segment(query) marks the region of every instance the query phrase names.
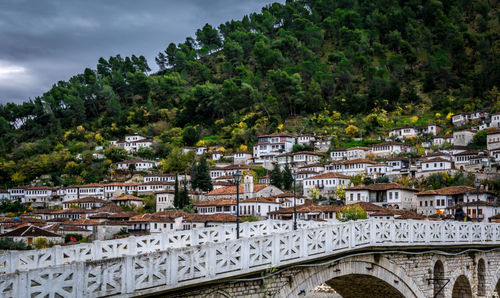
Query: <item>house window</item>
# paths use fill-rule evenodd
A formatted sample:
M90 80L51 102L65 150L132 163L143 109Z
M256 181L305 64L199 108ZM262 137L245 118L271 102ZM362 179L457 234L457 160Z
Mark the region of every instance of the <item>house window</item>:
M360 201L360 194L358 192L357 197L357 201Z

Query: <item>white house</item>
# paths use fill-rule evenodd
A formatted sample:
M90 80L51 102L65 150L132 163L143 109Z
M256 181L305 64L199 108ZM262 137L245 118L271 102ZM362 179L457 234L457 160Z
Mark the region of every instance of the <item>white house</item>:
M78 186L78 198L87 197L94 197L99 199L103 199L105 198L104 193L104 184L95 183L93 184L89 184Z
M249 164L252 158L252 153L248 151L241 151L239 152L235 152L233 155L233 163L237 165L242 164Z
M169 191L165 191L156 193L156 211L163 211L165 210L174 208L174 195L175 195L174 191L168 190Z
M475 133L473 131L469 130L461 130L463 131L458 131L453 133L453 144L456 146L466 146L472 143L473 137Z
M451 135L446 135L442 136L438 136L433 138L432 140L432 144L435 146L442 146L446 144L454 145L453 144L453 136Z
M281 154L291 152L295 143L295 138L290 135L282 133L277 133L275 134L263 135L258 137L258 143L253 148L253 155L255 163L264 163L265 165L266 160L269 161L269 156L274 157ZM266 166L270 167L269 162ZM262 157L268 157L265 159Z
M143 200L142 198L131 195L123 195L123 196L112 198L111 201L119 206L131 206L138 207L143 206Z
M146 171L150 170L156 166L155 162L140 160L127 160L129 161L125 161L117 162L116 165L118 170L130 170L131 166L131 165L135 165L135 170L138 171Z
M284 168L287 163L294 168L299 167L310 164L317 164L324 155L319 153L304 151L302 152L288 153L279 155L276 157L276 161L281 168Z
M260 197L271 197L271 196L283 193L280 189L272 185L260 184L254 185L253 181L253 177L250 175L246 175L243 179L243 185L239 185L238 188L240 199ZM225 199L236 199L237 193L236 186L229 186L212 190L204 195L202 201L210 201L224 198Z
M333 160L342 160L347 159L347 153L346 149L332 149L330 153L330 159Z
M442 158L437 157L439 158L426 159L426 160L421 162L420 164L421 168L421 171L446 171L452 169L452 162L449 160Z
M456 206L471 202L476 202L477 198L481 202L487 202L497 204L498 200L494 193L480 189L479 190L479 195L476 188L465 186L453 186L439 189L420 192L416 194L416 206L417 212L426 215L431 215L436 213L443 214L450 213L454 208Z
M204 214L213 214L217 213L232 214L236 214L236 200L232 199L216 199L216 200L200 202L193 204L197 213ZM240 212L241 215L241 209Z
M250 167L251 166L239 164L241 165L231 165L222 167L218 167L210 168L210 171L209 169L211 179L214 180L220 177L231 176L239 170L241 172L250 170L252 168Z
M20 241L30 245L36 242L40 238L46 238L47 242L60 243L64 243L64 237L58 234L45 230L33 225L25 224L9 232L0 235L0 238L10 238L17 242Z
M260 217L267 217L268 213L276 210L280 208L280 203L278 199L274 198L248 198L250 199L240 200L240 215L246 216L250 215Z
M9 199L22 201L22 198L23 200L25 195L25 191L24 187L13 187L8 189L8 190L10 197L11 198Z
M120 183L116 182L118 183L112 183L104 184L104 193L105 199L109 199L115 197L117 197L124 194L132 194L136 192L137 192L137 186L139 186L135 183Z
M487 149L489 150L493 150L500 149L500 128L494 128L496 129L489 130L487 133Z
M413 197L418 190L395 183L375 183L377 184L364 185L360 185L346 188L346 204L354 204L360 202L367 202L386 207L395 207L398 209L411 209Z
M73 207L71 206L77 206L78 208L87 209L87 210L99 208L104 206L108 202L104 200L93 197L83 197L81 198L69 201L65 201L63 204L63 209L68 209Z
M339 173L330 172L306 178L303 181L303 196L310 198L312 195L310 190L314 188L318 190L322 196L327 197L335 197L334 193L337 188L342 187L347 187L350 183L350 177Z
M500 128L500 113L495 113L497 114L492 114L491 117L490 127Z
M440 126L433 124L429 124L431 125L417 126L416 129L420 135L431 135L435 136L436 135L442 131L442 129Z
M468 122L468 114L462 113L461 114L457 114L452 116L452 124L455 126L460 126Z
M370 176L378 177L379 176L383 176L392 172L392 168L390 165L381 163L377 163L377 164L368 165L366 168L366 174Z
M8 190L0 189L0 200L6 199L10 200L10 194Z
M308 134L297 135L297 143L301 145L313 146L316 139L315 136Z
M411 137L418 135L418 132L416 128L410 127L402 127L404 128L399 128L391 130L389 133L389 137L395 137L401 139Z
M394 142L390 141L392 142L386 142L374 145L371 148L372 153L373 153L378 156L384 157L388 157L393 155L402 153L407 151L408 146L398 142Z
M371 160L363 159L356 159L352 160L348 160L334 161L329 164L325 166L325 172L333 172L351 176L359 174L366 173L367 166L377 164Z
M56 190L55 188L44 186L36 186L32 187L24 187L24 196L20 202L30 204L33 206L40 207L50 203L49 202L55 194Z

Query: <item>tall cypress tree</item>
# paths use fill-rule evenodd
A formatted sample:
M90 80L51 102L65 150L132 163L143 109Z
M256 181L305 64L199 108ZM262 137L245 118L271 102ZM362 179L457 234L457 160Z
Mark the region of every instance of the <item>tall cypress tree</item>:
M205 156L203 156L200 161L197 167L196 176L197 174L197 185L200 190L205 191L211 191L213 188L212 180L211 179L207 162Z
M289 163L287 163L282 173L282 176L283 188L290 191L293 186L293 176L290 168L288 164Z
M283 179L281 171L277 163L275 163L273 169L270 174L270 178L271 184L279 188L281 188L283 184Z
M190 205L190 201L189 194L187 188L187 182L185 181L183 181L183 188L179 193L179 201L180 205L179 209L181 209L189 205Z
M174 188L174 201L173 203L175 208L180 208L180 199L179 195L178 180L178 176L176 173L176 176Z

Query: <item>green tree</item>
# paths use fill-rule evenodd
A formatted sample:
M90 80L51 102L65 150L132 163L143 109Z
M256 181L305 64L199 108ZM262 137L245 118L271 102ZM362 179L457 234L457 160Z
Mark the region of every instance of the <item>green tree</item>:
M198 164L194 163L191 174L191 185L193 189L199 189L203 191L211 191L213 188L212 180L211 179L207 162L205 156L202 156Z
M281 174L282 178L283 188L287 190L291 190L293 188L293 184L294 180L293 177L292 172L288 164L288 162L285 166L285 167Z
M126 150L122 148L115 147L111 147L105 151L105 155L107 159L109 159L113 162L118 162L127 159L128 155Z
M474 134L472 142L472 146L477 149L485 149L487 144L487 130L481 130Z
M283 179L281 171L278 164L276 162L270 174L270 178L271 184L279 188L282 188L283 186Z

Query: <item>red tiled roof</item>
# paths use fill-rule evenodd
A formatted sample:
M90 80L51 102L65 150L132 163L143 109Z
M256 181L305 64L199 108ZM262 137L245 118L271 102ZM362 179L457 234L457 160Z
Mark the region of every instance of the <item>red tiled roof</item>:
M135 201L141 201L142 203L143 199L142 198L131 195L125 195L116 198L112 198L111 201L126 201L130 200Z
M183 221L190 222L236 222L236 216L228 214L221 213L211 214L197 214L189 213L191 214L186 214L183 220Z
M206 194L206 196L227 195L231 195L236 194L236 186L227 186L229 187L224 187L217 189L213 190ZM272 185L264 184L257 184L255 185L254 186L254 192L258 192L262 190L267 187L269 187ZM243 185L239 185L239 190L240 194L244 194L244 187Z
M304 180L324 179L332 178L349 179L351 178L349 176L334 172L328 172L322 174L306 178Z
M399 183L374 183L376 184L362 185L354 186L346 188L345 190L351 190L349 191L356 190L360 190L379 191L396 189L400 189L417 192L418 190L398 184Z
M82 197L84 198L74 199L76 200L66 201L62 203L65 204L69 204L86 203L100 203L104 204L108 202L107 201L93 197Z
M0 237L62 237L61 235L42 229L32 225L25 225L9 232L0 235Z
M430 195L451 195L464 194L468 192L472 193L470 194L476 193L476 189L472 187L466 186L450 186L452 187L447 187L439 189L420 192L416 194L417 196ZM490 192L480 189L479 192L482 193L490 193Z
M230 199L218 199L220 200L206 201L196 203L192 204L197 207L216 206L223 206L232 205L236 205L236 200Z

